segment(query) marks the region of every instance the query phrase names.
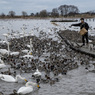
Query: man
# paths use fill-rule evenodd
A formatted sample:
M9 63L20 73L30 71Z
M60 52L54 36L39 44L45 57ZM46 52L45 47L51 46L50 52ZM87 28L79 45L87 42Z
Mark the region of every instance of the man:
M85 21L84 23L84 18L79 19L81 20L81 23L75 24L70 25L73 26L79 26L81 30L83 28L84 28L88 31L89 27L89 26ZM86 45L85 44L85 38L86 40L87 45L89 43L88 38L88 32L86 34L82 35L82 44L83 42L82 46Z

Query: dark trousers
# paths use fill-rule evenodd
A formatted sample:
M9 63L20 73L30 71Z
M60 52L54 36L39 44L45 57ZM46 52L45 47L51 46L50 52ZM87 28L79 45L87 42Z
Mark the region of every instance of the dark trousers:
M82 36L82 41L85 46L85 39L87 44L89 43L88 38L88 31L86 34Z

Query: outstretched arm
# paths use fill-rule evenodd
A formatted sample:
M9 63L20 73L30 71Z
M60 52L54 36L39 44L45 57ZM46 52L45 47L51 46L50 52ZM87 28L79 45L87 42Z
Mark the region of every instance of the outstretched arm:
M82 24L80 23L76 24L72 24L71 26L80 26Z

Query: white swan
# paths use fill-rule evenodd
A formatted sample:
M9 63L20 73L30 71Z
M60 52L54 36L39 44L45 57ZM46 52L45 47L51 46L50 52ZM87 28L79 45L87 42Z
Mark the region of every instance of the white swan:
M10 55L17 56L19 55L19 52L10 52Z
M32 86L30 87L22 87L16 92L19 94L27 94L32 92L33 91L33 87Z
M35 73L33 75L37 76L41 76L42 75L41 72L39 72L38 68Z
M4 55L4 54L8 54L10 52L8 50L4 49L0 49L0 53Z
M0 69L5 68L7 66L4 64L0 64Z
M21 53L28 53L30 51L26 49L21 51L23 52Z
M3 61L3 60L0 59L0 69L7 67L6 66Z
M5 41L0 41L0 44L4 44L8 42Z
M25 86L20 88L17 92L19 94L27 94L33 92L33 87L37 87L40 88L39 85L38 85L35 83L31 82L27 82Z
M15 78L10 75L8 75L0 74L0 77L4 77L0 79L7 82L18 82L18 78L19 78L27 82L27 80L19 75L15 76L17 77Z

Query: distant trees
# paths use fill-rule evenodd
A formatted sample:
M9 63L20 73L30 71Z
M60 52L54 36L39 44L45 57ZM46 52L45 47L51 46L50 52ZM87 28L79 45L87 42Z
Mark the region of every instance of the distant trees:
M13 11L9 11L8 15L11 17L14 17L16 13Z
M47 10L43 10L35 14L36 17L54 17L65 16L69 16L73 15L73 16L79 13L79 11L78 7L77 7L73 5L61 5L61 6L57 8L53 8L52 11L53 12L48 12ZM32 16L32 15L31 14L31 16Z
M95 15L95 10L93 10L91 11L86 12L83 14L88 14L92 16Z
M17 14L13 11L9 11L8 15L5 15L3 12L0 16L1 17L53 17L66 16L74 16L78 14L79 12L79 10L77 6L71 5L62 5L57 8L53 8L51 12L49 12L45 9L41 11L36 13L32 13L29 15L26 13L28 12L22 11L20 16L14 16ZM90 14L95 14L95 12L87 12Z

